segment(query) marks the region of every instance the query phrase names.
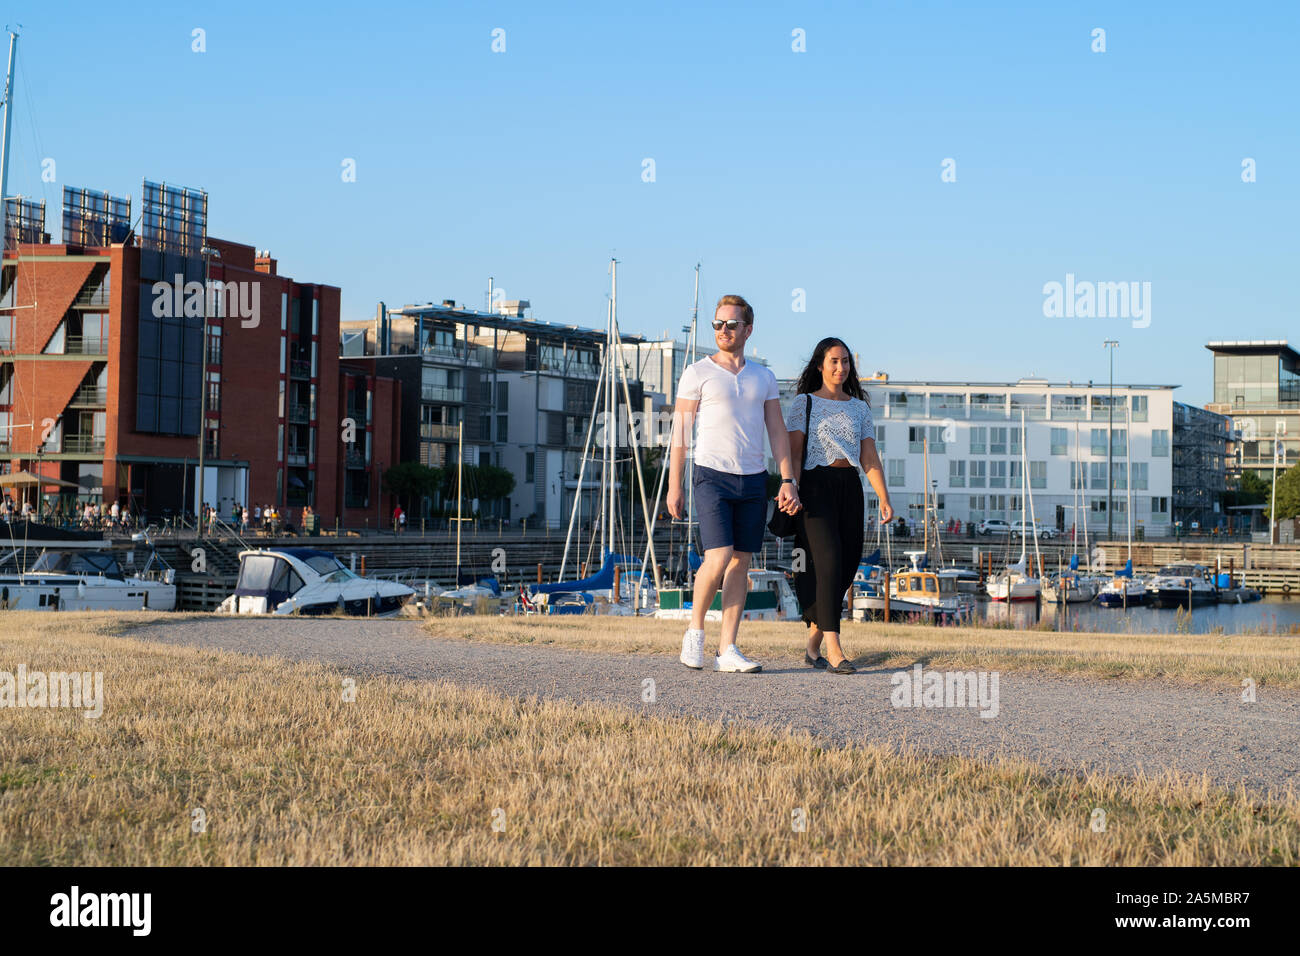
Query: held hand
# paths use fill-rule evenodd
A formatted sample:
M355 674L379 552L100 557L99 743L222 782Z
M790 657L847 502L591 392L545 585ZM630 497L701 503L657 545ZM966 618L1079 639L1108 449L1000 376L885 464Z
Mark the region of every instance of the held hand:
M788 483L783 483L776 499L778 507L784 512L792 515L797 513L801 509L801 504L797 492L792 484Z
M683 517L685 512L684 503L685 497L682 489L679 487L675 488L670 488L666 500L666 504L670 515L675 519L679 520Z
M880 519L882 524L890 521L894 516L894 512L889 502L886 501L881 503L880 510Z

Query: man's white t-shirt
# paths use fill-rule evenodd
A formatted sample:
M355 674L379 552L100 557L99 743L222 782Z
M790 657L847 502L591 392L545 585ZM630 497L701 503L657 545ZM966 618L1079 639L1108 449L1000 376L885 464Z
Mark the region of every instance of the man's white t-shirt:
M698 401L694 461L701 466L730 474L745 475L766 471L765 450L766 423L764 413L764 402L779 398L779 388L774 372L754 361L746 360L738 373L732 373L707 357L686 367L678 384L678 397Z

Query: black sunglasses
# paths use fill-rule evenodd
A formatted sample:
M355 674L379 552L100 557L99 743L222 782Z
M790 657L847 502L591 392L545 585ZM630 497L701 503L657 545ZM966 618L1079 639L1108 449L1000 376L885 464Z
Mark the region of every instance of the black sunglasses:
M725 324L727 329L734 332L742 322L732 319L724 322L716 319L712 321L712 326L715 331L721 330Z

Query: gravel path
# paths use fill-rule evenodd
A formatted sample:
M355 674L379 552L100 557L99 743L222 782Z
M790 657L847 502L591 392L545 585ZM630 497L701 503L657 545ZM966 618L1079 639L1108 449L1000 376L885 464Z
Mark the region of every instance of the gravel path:
M431 637L412 621L281 620L213 618L147 625L127 634L140 639L323 662L360 677L369 674L487 686L512 695L528 694L629 706L659 714L728 719L810 732L837 742L908 743L930 753L975 756L1014 755L1066 772L1087 768L1127 773L1177 768L1231 787L1241 783L1257 793L1291 788L1300 793L1300 691L1258 689L1256 703L1242 703L1240 687L1195 688L1149 682L1085 680L1031 672L1004 672L998 680L998 716L981 719L978 708L895 708L891 703L893 670L869 669L847 676L770 664L758 675L690 671L669 655L607 654L559 648L476 643ZM655 703L642 702L643 680L654 679Z

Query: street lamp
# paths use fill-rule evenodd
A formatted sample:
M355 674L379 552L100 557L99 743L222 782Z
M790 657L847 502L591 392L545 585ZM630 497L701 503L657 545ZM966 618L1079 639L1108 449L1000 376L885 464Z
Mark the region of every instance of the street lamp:
M207 399L208 385L208 330L210 287L210 268L212 259L221 259L221 254L217 248L205 245L201 249L205 267L202 350L201 355L201 398L199 432L197 491L198 499L196 512L200 537L203 531L204 483Z
M1270 513L1270 544L1277 544L1276 535L1276 493L1277 471L1279 452L1282 448L1280 436L1285 434L1285 420L1275 419L1273 450L1273 473L1271 494L1272 498Z
M1107 515L1108 523L1107 532L1108 540L1113 538L1113 361L1114 349L1118 347L1118 341L1108 339L1102 344L1109 350L1110 362L1110 376L1108 406L1107 456L1108 460L1107 479Z

